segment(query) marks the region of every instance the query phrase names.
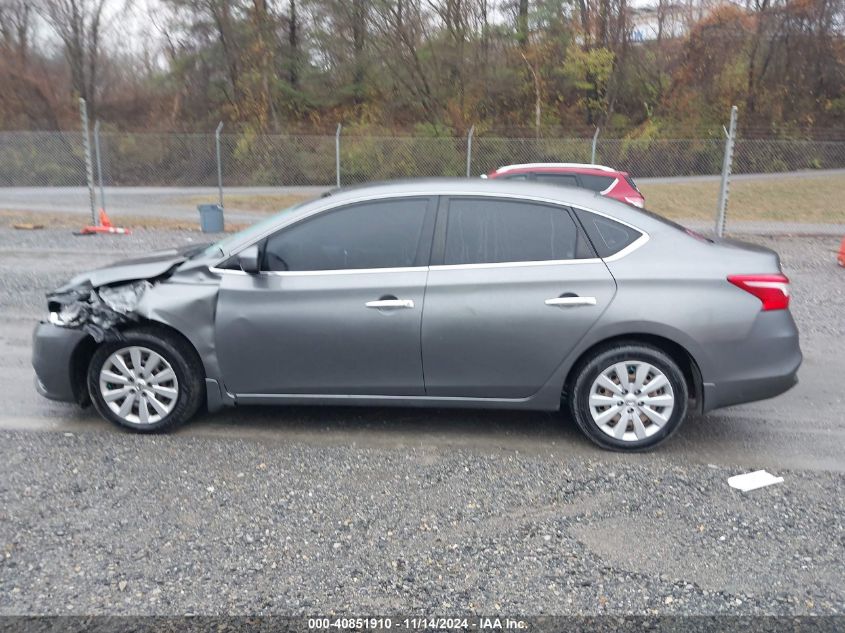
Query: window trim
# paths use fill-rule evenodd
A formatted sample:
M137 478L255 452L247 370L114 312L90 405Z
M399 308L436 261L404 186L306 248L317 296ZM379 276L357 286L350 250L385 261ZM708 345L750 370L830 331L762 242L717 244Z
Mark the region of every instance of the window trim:
M257 275L301 275L397 272L412 272L436 269L446 266L450 269L489 267L516 267L522 265L553 265L604 262L615 262L635 251L647 243L650 239L648 232L626 221L594 209L541 196L479 191L440 192L422 191L396 192L365 196L339 201L320 206L292 222L271 227L251 241L240 245L208 267L211 272L218 274L229 274L250 275L241 270L223 269L218 267L247 248L260 242L277 231L319 214L345 206L363 202L396 198L426 197L436 199L437 212L430 265L408 268L360 269L349 269L326 271L262 271ZM540 202L559 207L566 211L577 209L615 221L639 232L640 237L620 251L606 258L562 260L531 262L500 262L489 264L467 264L455 265L433 264L438 253L439 227L441 215L445 215L449 198L453 197L483 197L511 199ZM445 222L444 220L443 237L441 249L445 249ZM581 226L576 216L573 220Z
M465 270L495 268L513 268L526 267L572 265L583 264L594 264L603 262L601 258L596 257L592 258L553 260L535 260L503 262L476 263L466 264L438 264L429 266L429 270Z

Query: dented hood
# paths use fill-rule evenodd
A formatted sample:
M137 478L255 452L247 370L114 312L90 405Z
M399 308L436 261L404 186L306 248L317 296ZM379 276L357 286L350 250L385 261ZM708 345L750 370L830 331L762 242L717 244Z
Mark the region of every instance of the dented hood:
M122 260L101 268L86 272L74 277L66 284L56 290L57 294L77 287L90 284L94 288L106 285L137 280L150 279L163 275L186 260L192 254L203 248L207 245L192 244L182 247L159 251L140 257Z

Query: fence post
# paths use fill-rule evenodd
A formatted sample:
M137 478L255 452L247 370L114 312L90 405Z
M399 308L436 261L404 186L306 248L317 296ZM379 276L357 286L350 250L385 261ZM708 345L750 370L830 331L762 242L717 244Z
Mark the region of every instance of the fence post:
M342 127L342 124L339 123L337 126L335 138L336 165L336 185L338 188L341 187L340 147L340 139Z
M466 171L466 177L470 178L471 176L472 145L474 134L474 125L472 125L468 133L467 146Z
M100 193L100 206L101 210L105 211L106 207L104 192L103 176L102 169L101 155L99 131L100 131L100 121L96 120L94 128L95 154Z
M598 126L596 129L592 139L591 156L591 164L596 164L596 160L597 140L599 135L600 129Z
M729 128L726 132L726 138L722 169L721 182L718 204L715 232L717 237L721 238L724 234L726 219L726 211L729 194L729 184L732 168L737 119L738 111L737 106L732 106L731 110Z
M215 132L216 158L217 163L218 181L219 205L222 209L224 205L223 200L222 160L221 155L221 133L224 123L221 121L218 125Z
M98 226L98 218L95 209L95 197L93 172L89 126L86 101L81 97L79 100L83 137L83 147L85 156L86 176L89 193L89 200L92 222L92 226Z

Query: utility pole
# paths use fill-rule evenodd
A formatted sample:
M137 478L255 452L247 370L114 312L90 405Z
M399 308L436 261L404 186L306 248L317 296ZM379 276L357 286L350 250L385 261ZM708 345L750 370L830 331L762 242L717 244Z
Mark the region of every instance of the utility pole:
M342 128L342 124L339 123L337 126L335 138L336 162L336 185L339 189L341 187L341 183L340 140Z
M86 101L82 98L79 99L83 138L83 145L85 160L87 185L89 192L89 200L92 223L93 226L99 226L98 217L95 210L95 195L91 149L89 126Z
M94 130L95 151L98 179L100 194L100 208L105 211L106 206L105 202L103 178L101 156L99 131L100 129L100 122L98 119L95 123Z
M474 134L474 125L472 125L468 133L467 146L466 174L467 179L471 177L471 171L472 149L473 140Z
M224 125L222 120L217 127L215 134L216 154L218 178L219 206L223 209L223 190L222 169L221 146L221 133Z
M732 169L738 111L737 106L732 106L731 110L729 128L725 130L726 138L724 154L720 189L717 212L717 217L715 231L717 237L721 238L724 234L726 219L726 211L728 203L729 193L729 186Z

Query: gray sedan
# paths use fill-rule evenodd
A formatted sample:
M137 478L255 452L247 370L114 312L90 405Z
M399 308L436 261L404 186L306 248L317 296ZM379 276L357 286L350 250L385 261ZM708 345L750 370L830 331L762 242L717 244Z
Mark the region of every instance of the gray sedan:
M78 276L48 297L49 317L35 328L33 357L38 392L49 398L93 405L106 419L134 431L161 431L187 421L200 410L247 404L336 404L565 410L591 440L608 449L641 449L655 445L676 431L688 413L772 397L794 386L801 359L797 329L789 311L788 282L773 251L729 240L713 241L645 211L577 189L507 181L423 180L349 188L283 212L207 247L156 253Z

